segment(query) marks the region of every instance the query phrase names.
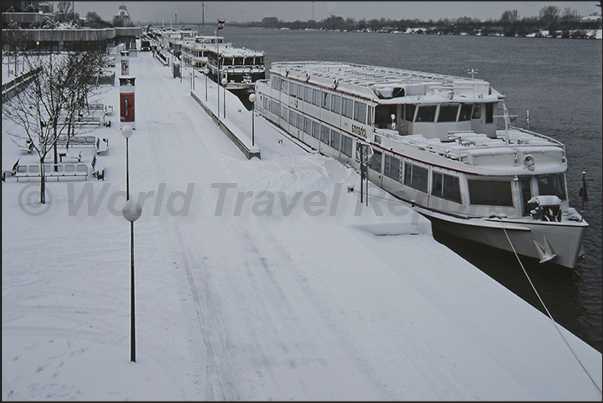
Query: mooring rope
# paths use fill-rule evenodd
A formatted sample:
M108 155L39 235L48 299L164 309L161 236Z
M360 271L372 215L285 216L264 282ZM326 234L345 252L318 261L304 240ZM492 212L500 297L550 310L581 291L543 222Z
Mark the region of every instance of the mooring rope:
M501 220L500 224L512 249L514 254L520 265L533 290L541 303L548 316L551 320L555 328L580 365L584 371L600 393L603 393L601 389L590 374L576 354L566 339L561 332L557 324L536 289L533 283L519 257Z

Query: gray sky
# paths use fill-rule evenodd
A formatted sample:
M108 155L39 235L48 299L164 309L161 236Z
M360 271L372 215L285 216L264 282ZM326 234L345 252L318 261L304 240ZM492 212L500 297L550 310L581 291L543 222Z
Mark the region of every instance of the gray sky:
M499 19L505 10L518 10L520 18L537 16L542 8L553 4L562 11L567 7L577 11L579 15L586 16L600 11L596 1L585 1L466 1L462 2L448 1L282 1L121 1L75 1L75 10L83 18L88 11L95 11L102 19L111 22L121 4L125 4L133 21L149 22L174 21L176 14L178 22L202 22L202 3L205 3L205 23L212 23L218 18L239 22L260 21L265 17L276 17L282 21L309 20L314 19L318 21L333 15L357 20L364 19L417 19L425 21L432 19L467 17L477 18L483 21L490 19Z

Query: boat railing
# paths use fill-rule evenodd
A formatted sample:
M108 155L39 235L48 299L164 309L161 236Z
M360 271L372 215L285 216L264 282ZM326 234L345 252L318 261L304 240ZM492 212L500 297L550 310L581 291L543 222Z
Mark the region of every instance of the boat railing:
M562 147L565 152L565 145L561 142L551 137L535 132L525 129L514 126L510 126L510 129L512 129L541 138L551 142L552 143L556 144Z

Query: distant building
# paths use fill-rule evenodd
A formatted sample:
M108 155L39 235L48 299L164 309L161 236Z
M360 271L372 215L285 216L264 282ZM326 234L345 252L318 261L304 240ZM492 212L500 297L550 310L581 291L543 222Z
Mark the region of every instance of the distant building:
M131 22L129 13L125 5L123 4L119 6L119 8L118 13L114 15L113 20L113 25L117 27L118 26L125 27L131 25Z

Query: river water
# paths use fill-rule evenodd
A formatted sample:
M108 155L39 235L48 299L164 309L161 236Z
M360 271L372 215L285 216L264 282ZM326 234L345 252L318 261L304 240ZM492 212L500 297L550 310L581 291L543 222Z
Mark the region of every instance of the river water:
M509 113L518 115L518 126L526 127L526 110L530 110L530 129L557 139L565 143L568 162L567 183L571 206L581 210L580 191L582 172L586 172L589 200L585 205L584 215L589 224L584 244L586 256L574 270L522 260L531 279L552 316L560 324L601 352L602 348L602 185L602 40L416 35L344 32L276 30L227 27L221 33L233 46L265 51L267 68L275 61L340 61L393 67L467 77L467 69L478 69L477 77L489 81L494 88L505 94ZM539 310L544 311L514 255L435 232L437 239ZM205 35L215 34L206 27Z

